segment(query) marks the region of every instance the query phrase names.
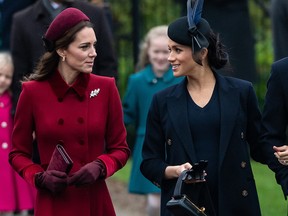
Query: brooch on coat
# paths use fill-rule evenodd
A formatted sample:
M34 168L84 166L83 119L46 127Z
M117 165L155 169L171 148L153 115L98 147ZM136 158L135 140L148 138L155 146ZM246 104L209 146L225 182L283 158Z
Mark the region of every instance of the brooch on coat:
M100 88L92 90L90 94L90 98L94 97L98 95L100 91Z

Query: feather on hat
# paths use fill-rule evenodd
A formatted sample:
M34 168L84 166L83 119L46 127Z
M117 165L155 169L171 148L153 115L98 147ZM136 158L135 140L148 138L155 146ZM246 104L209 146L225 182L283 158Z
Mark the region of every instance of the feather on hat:
M194 53L200 50L205 47L206 49L209 45L209 41L208 43L207 37L211 29L209 24L206 20L201 17L204 0L187 0L187 16L182 17L177 19L168 26L168 37L172 40L180 44L190 46L191 46Z

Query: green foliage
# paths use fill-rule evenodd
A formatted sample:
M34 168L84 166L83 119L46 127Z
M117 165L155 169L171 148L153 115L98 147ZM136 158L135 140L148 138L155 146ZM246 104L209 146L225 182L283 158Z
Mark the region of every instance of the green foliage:
M113 175L112 178L113 178L120 181L128 184L130 176L131 169L132 165L132 161L133 160L129 159L124 167Z
M262 7L254 1L249 1L249 5L251 18L255 40L255 50L256 68L259 75L259 81L254 85L255 89L258 99L261 110L263 107L266 91L266 84L269 77L270 72L270 68L273 61L272 33L271 30L271 21L267 10L268 6L269 0L263 0L262 3L263 3Z
M252 161L252 166L257 189L261 208L262 214L262 216L283 216L287 215L287 202L285 201L281 186L276 183L276 178L275 180L274 174L268 167L259 163Z
M175 0L143 0L145 1L140 1L140 10L142 14L141 18L143 23L143 28L141 33L143 38L144 35L148 30L156 25L162 25L166 24L167 25L175 19L179 17L180 15L181 8L179 4L178 3L177 5Z

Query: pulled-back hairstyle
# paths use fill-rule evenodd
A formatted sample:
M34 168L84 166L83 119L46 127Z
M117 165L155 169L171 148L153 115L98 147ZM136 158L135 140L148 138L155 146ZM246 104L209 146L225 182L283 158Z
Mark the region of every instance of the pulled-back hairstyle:
M211 30L207 38L209 42L208 51L208 62L211 67L216 69L220 69L226 67L224 66L228 66L228 54L224 45L220 40L218 32L217 34L212 31Z
M56 50L61 48L65 49L75 40L76 36L76 34L80 31L85 27L93 28L93 24L89 21L82 21L70 29L65 33L63 37L62 37L56 41L55 42L55 47L53 51L51 52L45 52L43 56L40 59L38 63L35 68L33 73L24 78L25 81L32 80L42 81L46 79L52 74L54 73L57 67L60 60L60 57L56 51Z

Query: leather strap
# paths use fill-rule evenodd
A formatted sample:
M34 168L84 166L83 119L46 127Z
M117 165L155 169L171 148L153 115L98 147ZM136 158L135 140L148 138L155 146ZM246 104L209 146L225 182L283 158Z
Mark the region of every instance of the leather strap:
M204 196L206 196L208 200L209 203L210 201L211 210L213 213L213 214L209 216L216 215L215 212L214 206L212 201L208 186L205 179L196 181L191 181L191 175L189 175L190 170L184 170L180 175L177 180L173 195L174 198L181 196L186 193L182 193L182 188L183 184L197 184L201 183L204 184L205 193ZM185 181L188 179L189 179L189 181Z

